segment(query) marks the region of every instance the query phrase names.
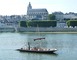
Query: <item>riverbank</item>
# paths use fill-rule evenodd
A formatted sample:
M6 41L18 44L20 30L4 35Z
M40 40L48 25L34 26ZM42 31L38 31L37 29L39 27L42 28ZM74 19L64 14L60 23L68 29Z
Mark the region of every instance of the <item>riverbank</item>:
M20 32L29 32L30 33L35 32L39 33L37 32L43 33L43 32L47 33L51 33L49 32L54 33L76 33L77 32L77 28L50 28L40 27L38 31L37 28L33 27L28 27L30 28L18 28L17 31Z
M77 34L77 32L38 32L41 34ZM19 32L17 33L21 33L32 34L37 34L37 32Z
M54 28L48 27L50 28L46 27L48 28L43 27L39 27L38 31L37 28L38 27L32 27L26 28L20 27L16 28L12 27L11 28L7 27L7 28L2 27L1 29L0 27L0 32L18 32L22 33L20 32L31 33L40 33L38 32L43 33L77 33L77 28Z

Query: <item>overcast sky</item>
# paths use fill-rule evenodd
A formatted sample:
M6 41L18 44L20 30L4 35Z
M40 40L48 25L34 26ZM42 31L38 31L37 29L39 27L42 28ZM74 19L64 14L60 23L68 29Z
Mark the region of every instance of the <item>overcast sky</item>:
M31 2L32 8L46 8L50 14L51 13L56 11L60 11L64 13L73 12L77 13L77 0L0 0L0 15L26 15L27 9L27 5L28 7L29 2Z

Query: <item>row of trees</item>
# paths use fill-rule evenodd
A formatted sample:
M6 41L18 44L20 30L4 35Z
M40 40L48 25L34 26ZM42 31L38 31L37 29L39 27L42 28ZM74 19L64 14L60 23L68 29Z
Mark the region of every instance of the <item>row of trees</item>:
M51 20L47 21L43 21L39 20L40 21L36 20L32 20L34 21L20 21L20 26L23 27L37 27L37 25L40 27L52 27L50 26L55 27L56 27L57 23L55 20L49 21Z

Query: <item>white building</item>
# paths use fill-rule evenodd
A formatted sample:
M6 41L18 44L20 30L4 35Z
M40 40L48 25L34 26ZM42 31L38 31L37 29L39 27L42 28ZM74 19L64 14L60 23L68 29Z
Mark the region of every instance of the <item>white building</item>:
M66 19L70 19L68 20L74 19L72 20L77 19L77 15L76 14L71 12L69 13L63 14L65 13L59 12L55 12L53 13L56 17L56 20L61 21L65 20Z
M57 23L57 27L62 28L64 28L68 25L65 23Z
M58 21L63 20L63 15L65 15L61 12L55 12L51 14L54 14L56 16L56 20L60 20Z
M64 14L63 17L63 19L71 19L69 20L73 19L77 19L77 16L75 14L67 13L69 14Z

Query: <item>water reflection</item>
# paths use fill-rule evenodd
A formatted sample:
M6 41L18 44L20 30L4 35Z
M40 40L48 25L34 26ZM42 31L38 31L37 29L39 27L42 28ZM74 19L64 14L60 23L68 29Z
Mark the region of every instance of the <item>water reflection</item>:
M45 60L49 57L53 58L51 57L57 57L57 54L46 54L34 53L26 53L26 59L29 60Z

